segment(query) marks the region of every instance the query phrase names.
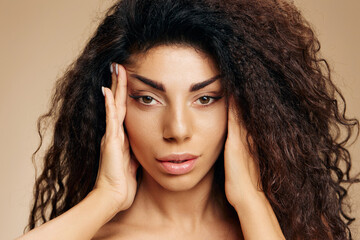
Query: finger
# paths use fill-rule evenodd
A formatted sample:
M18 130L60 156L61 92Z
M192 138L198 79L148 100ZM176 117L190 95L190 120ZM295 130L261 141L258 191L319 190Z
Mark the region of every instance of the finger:
M115 66L115 72L117 72L117 82L115 100L115 106L116 104L119 119L119 123L122 127L123 120L124 121L126 110L126 105L127 85L126 69L121 65L117 64Z
M233 98L232 97L229 99L228 112L228 137L232 139L240 138L239 137L241 133L240 128L240 123L238 120L235 102Z
M228 116L228 139L227 144L228 142L230 148L236 149L236 150L243 161L242 162L250 175L253 183L258 189L262 189L258 187L261 186L260 173L258 163L251 152L251 148L253 143L251 136L249 137L249 141L248 143L247 131L245 127L241 117L238 115L238 111L236 107L236 103L234 98L229 99Z
M106 130L105 135L108 136L112 136L118 132L118 120L114 98L112 92L109 88L103 87L103 91L105 96L105 100L106 118Z
M112 81L111 90L114 96L116 96L116 91L117 81L117 77L115 69L115 65L116 65L115 63L111 63L110 68L111 73L111 77Z
M228 114L228 137L234 144L238 144L242 149L248 151L246 152L250 152L250 145L251 147L252 143L251 135L248 140L247 132L248 133L245 127L241 117L238 113L239 112L237 109L235 100L232 97L229 101Z

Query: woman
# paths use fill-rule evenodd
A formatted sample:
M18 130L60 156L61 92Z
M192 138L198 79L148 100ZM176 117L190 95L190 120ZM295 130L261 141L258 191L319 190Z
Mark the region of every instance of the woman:
M281 0L244 1L136 0L122 0L112 7L81 55L58 82L51 110L40 121L40 125L49 118L55 121L53 141L45 157L44 168L35 185L35 200L29 223L30 231L20 239L269 239L352 239L348 225L353 219L344 212L343 199L348 193L341 183L357 181L350 177L351 158L344 146L359 126L357 119L348 119L336 102L344 99L332 82L326 61L318 56L320 46L311 29L293 5ZM345 130L345 139L338 138L339 130ZM346 169L339 169L345 163Z

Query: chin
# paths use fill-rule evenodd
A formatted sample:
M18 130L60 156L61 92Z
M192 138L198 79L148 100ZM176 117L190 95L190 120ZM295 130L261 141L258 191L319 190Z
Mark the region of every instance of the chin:
M144 173L150 178L151 178L151 181L159 185L163 188L168 191L175 192L180 192L189 191L196 188L201 185L204 184L209 181L212 182L213 168L211 168L208 172L204 174L200 174L195 172L190 172L186 174L180 175L161 174L157 173L154 175L157 177L152 177L150 173L148 173L143 169Z

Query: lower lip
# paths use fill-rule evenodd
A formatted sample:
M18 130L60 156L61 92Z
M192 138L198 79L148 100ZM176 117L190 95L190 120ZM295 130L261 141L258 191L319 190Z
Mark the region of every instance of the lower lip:
M176 175L185 174L189 172L193 169L195 162L197 158L193 159L191 159L181 163L176 163L165 161L160 161L160 163L163 167L167 173Z

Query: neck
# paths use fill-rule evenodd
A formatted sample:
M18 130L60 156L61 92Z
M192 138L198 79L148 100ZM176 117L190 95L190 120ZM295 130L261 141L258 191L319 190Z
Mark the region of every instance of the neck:
M219 213L218 208L212 197L212 187L214 172L212 168L203 179L194 186L192 188L181 191L173 191L166 189L157 183L147 172L143 171L143 178L138 190L133 209L137 209L143 213L143 217L156 221L158 220L164 223L179 224L187 223L188 224L197 225L206 219L210 220L219 217Z

